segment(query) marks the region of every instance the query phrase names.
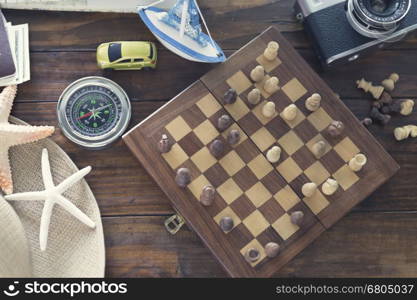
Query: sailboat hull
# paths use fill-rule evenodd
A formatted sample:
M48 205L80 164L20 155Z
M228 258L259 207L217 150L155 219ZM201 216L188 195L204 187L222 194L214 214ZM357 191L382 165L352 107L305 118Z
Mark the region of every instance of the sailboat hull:
M181 37L179 32L166 24L160 20L165 13L167 12L157 7L150 7L146 8L139 8L138 13L145 24L162 44L171 51L188 60L206 63L219 63L225 61L226 57L220 47L214 41L206 46L203 47L191 38L185 35Z

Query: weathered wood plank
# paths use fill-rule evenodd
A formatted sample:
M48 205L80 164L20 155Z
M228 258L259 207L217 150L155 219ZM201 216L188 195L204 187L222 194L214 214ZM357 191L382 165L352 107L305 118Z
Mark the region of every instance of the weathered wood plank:
M331 229L323 234L313 243L282 269L276 276L281 277L409 277L417 276L417 242L415 238L417 231L417 218L416 213L350 213ZM104 218L104 227L107 249L107 277L222 277L227 276L216 260L204 246L195 234L186 229L182 229L177 235L173 236L166 232L163 226L164 217L131 217L127 218Z
M113 40L155 40L155 39L136 14L98 13L57 12L5 10L5 14L8 20L18 23L30 22L31 42L31 49L37 51L62 49L73 50L92 50L101 42ZM294 46L302 48L310 47L310 42L302 30L302 25L296 21L292 8L295 0L259 0L255 1L245 0L221 1L206 0L199 2L214 38L218 41L224 49L238 49L269 26L275 23ZM392 46L398 49L417 49L417 33L413 33L404 40Z
M121 71L99 70L96 65L95 54L91 52L67 52L31 53L32 73L32 80L19 86L17 101L57 100L64 89L72 82L82 77L95 75L108 77L120 84L134 101L167 100L172 98L212 68L214 66L203 64L199 64L187 61L165 50L160 52L157 70L149 71ZM311 50L303 50L299 52L331 87L337 93L343 98L371 98L356 88L356 81L362 77L377 83L393 72L397 72L402 76L393 94L396 97L417 97L417 76L414 65L409 61L417 61L417 50L407 51L406 55L398 51L384 51L373 57L337 69L324 72L320 69L317 59Z
M80 168L89 164L93 166L93 171L88 180L95 194L104 215L157 214L170 214L172 210L165 196L134 157L121 140L107 150L93 152L84 150L68 141L58 130L53 138L70 156ZM408 117L395 116L389 125L384 128L377 125L370 126L370 130L400 165L401 169L391 180L380 188L368 199L363 202L355 210L385 211L396 210L417 210L417 203L415 193L415 187L417 183L417 145L412 139L399 143L394 140L392 134L392 129L397 126L404 125L408 123L417 123L417 111ZM16 103L13 110L14 115L32 124L45 124L57 126L56 115L56 102L44 102L42 103ZM133 113L131 127L161 106L165 102L134 102L132 107ZM345 100L346 104L359 118L363 117L369 105L367 101Z

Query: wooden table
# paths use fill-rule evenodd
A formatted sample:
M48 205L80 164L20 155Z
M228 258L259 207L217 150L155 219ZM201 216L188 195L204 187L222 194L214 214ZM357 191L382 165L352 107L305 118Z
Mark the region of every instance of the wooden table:
M102 71L97 68L95 60L95 49L100 42L119 40L155 40L136 14L22 11L6 10L4 15L15 24L28 22L30 26L30 40L32 80L20 86L17 99L12 114L32 124L44 124L57 126L56 102L64 88L73 81L83 76L102 75L118 82L131 97L133 113L131 126L135 125L209 70L212 66L188 62L174 55L159 45L159 61L157 71ZM93 171L87 179L98 201L102 215L106 240L107 276L116 277L224 277L225 272L195 234L185 228L173 237L165 229L162 222L173 213L166 197L121 141L106 150L95 152L86 151L68 141L58 129L53 138L70 156L79 167L93 165ZM394 142L392 132L394 127L417 122L417 111L410 117L396 117L384 128L374 125L369 129L388 150L402 167L396 176L312 244L276 275L281 277L404 276L417 276L417 141ZM278 27L302 55L341 97L359 119L368 114L370 99L355 88L355 81L363 76L376 83L392 72L397 72L402 76L394 93L395 98L417 97L417 34L412 34L405 40L367 59L330 71L322 72L304 32L292 15L293 0L235 0L231 1L205 0L200 3L215 39L221 44L228 56L273 23Z

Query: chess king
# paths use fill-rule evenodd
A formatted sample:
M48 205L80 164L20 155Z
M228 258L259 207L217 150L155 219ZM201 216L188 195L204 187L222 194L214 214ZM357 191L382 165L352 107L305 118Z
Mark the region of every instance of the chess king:
M316 51L324 66L329 66L358 59L364 53L374 49L382 48L387 44L400 40L408 33L417 29L417 0L302 0L297 0L295 6L298 19L302 21L315 46Z

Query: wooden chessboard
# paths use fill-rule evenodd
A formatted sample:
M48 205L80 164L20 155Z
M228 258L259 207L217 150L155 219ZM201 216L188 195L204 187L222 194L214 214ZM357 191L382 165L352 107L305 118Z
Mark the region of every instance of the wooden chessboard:
M380 145L359 122L343 103L311 69L274 27L270 28L149 117L124 136L125 142L166 194L175 208L213 253L232 277L268 277L276 272L324 231L331 226L395 173L399 167ZM250 79L250 71L260 63L270 76L277 76L280 81L280 89L270 96L264 89L262 84L254 84ZM200 204L199 199L202 190L205 185L211 185L217 190L213 206L206 207ZM352 172L346 163L359 152L365 154L369 160L360 172ZM279 57L270 63L263 58L263 52L269 41L276 41L280 44ZM191 173L191 182L184 190L175 183L176 170L182 167L188 168ZM330 177L338 180L340 187L335 194L326 197L320 190L321 184ZM339 138L330 137L325 130L332 120L342 121L347 127ZM320 109L312 113L305 108L305 100L314 93L319 93L323 98ZM226 147L222 157L214 158L207 147L215 139L223 140ZM298 108L297 119L286 122L280 115L283 109L293 102ZM279 163L272 164L266 158L266 151L276 144L283 150ZM307 198L302 196L301 187L306 182L314 182L320 186L313 197ZM172 148L168 153L160 154L156 147L163 133L172 141ZM223 133L217 129L217 119L224 114L230 115L234 123ZM264 246L271 241L280 244L280 254L272 259L265 255ZM266 100L276 103L277 113L273 118L265 118L261 111ZM262 91L262 101L254 106L248 102L247 95L256 86ZM241 134L240 142L232 147L224 140L231 129L238 129ZM227 234L219 228L219 221L224 216L232 217L235 227ZM326 144L325 154L317 158L312 154L312 144L322 139ZM238 97L236 103L223 105L223 96L231 87L237 91ZM243 256L250 247L260 250L260 257L256 262L248 263ZM303 211L304 219L300 226L294 225L289 218L293 211Z

